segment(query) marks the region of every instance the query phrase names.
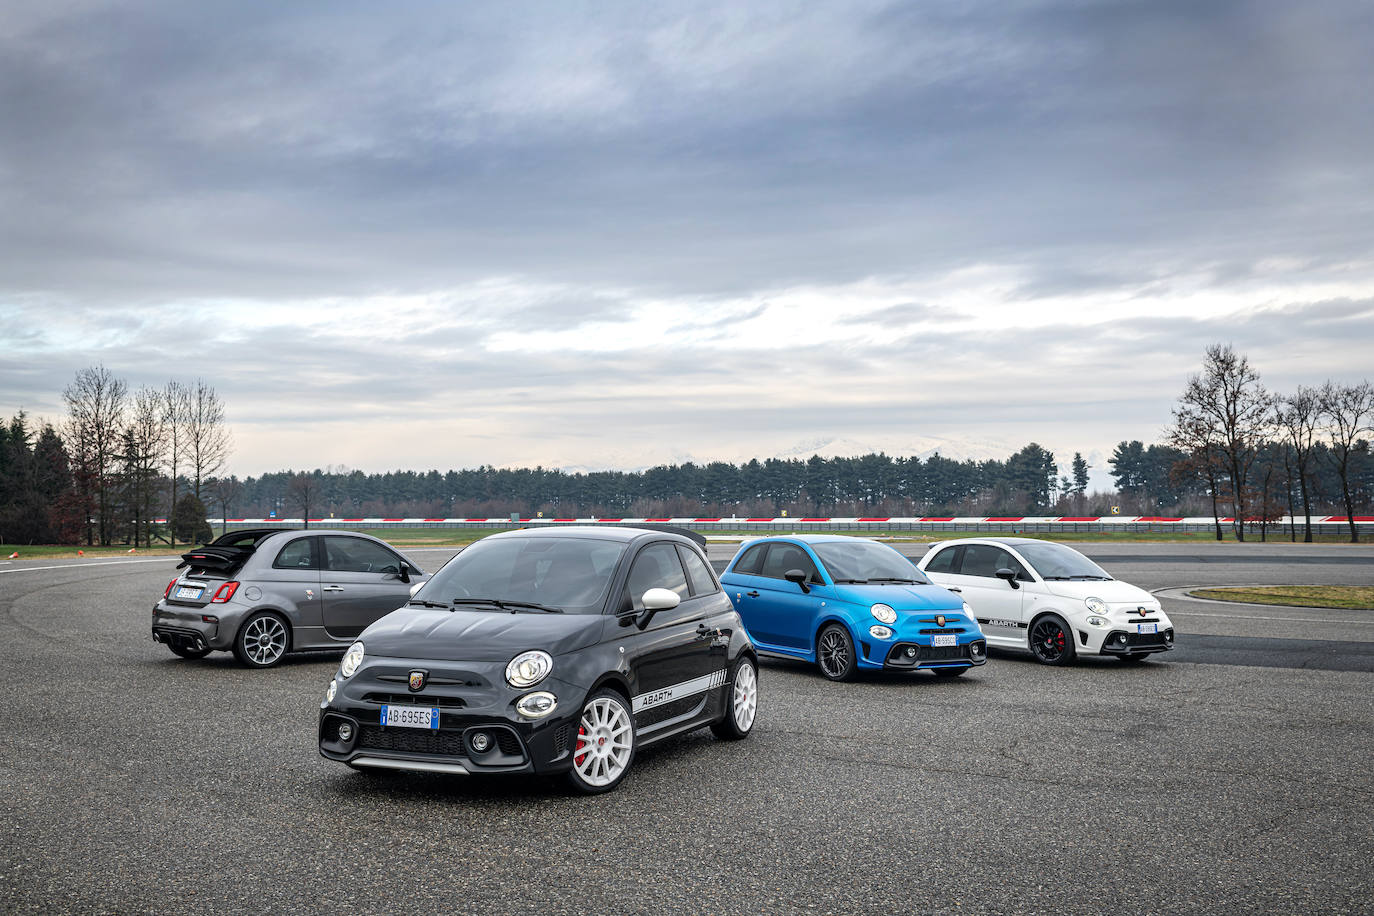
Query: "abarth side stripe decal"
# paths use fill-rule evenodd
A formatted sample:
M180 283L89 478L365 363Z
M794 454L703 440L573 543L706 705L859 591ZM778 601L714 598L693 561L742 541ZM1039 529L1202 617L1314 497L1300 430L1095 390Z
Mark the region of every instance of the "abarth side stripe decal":
M711 674L638 695L632 699L632 712L637 713L670 702L723 686L726 680L727 672L724 668Z

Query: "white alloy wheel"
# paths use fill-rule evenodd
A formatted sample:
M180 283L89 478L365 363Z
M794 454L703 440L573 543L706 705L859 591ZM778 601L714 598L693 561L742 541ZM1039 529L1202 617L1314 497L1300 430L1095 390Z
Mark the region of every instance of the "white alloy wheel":
M747 732L751 729L757 709L757 679L753 665L745 658L740 664L735 675L732 702L735 724L740 731Z
M253 667L269 667L277 663L285 654L289 639L285 624L275 615L264 613L253 617L245 624L238 637L236 648L236 653L243 662Z
M577 788L590 792L606 791L621 779L630 765L634 747L634 733L632 720L623 700L617 693L602 690L590 698L583 710L579 725L573 756L572 778Z

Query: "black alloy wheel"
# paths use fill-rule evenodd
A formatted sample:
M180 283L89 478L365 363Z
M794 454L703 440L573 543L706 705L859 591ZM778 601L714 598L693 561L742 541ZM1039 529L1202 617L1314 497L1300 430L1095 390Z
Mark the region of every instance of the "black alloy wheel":
M194 649L184 646L176 644L169 644L168 647L174 654L182 658L189 659L197 659L202 658L211 652L210 648L198 649Z
M945 667L933 669L935 674L940 677L951 678L960 676L967 672L971 666L964 666L962 667Z
M1055 666L1069 665L1074 660L1076 653L1070 629L1064 620L1056 615L1048 614L1036 621L1032 626L1030 632L1030 648L1036 660L1043 664Z
M817 662L824 676L835 681L843 681L852 678L857 667L853 643L847 631L843 626L832 623L823 628L817 640Z

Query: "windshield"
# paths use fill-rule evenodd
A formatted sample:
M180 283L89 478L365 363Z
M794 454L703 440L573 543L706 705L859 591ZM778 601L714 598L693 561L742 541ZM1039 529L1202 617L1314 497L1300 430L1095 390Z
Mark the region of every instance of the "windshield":
M569 613L600 613L604 604L612 575L625 546L622 542L590 538L519 537L483 539L466 548L424 584L412 600L447 607L456 601L463 610L503 609L496 605L483 605L479 598L559 609Z
M1048 580L1082 578L1110 580L1111 576L1081 553L1064 545L1050 542L1038 542L1031 544L1017 544L1016 549L1042 577Z
M851 582L912 582L929 585L930 580L907 558L889 546L870 541L857 539L853 541L839 541L815 543L810 545L836 583Z

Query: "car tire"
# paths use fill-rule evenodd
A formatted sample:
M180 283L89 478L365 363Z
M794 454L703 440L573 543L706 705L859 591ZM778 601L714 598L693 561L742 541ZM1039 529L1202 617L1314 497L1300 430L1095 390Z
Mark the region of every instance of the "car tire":
M183 646L175 645L168 645L169 650L174 654L185 659L199 659L209 654L211 649L207 648L203 649L190 649Z
M817 638L817 663L823 675L833 681L848 681L854 676L857 666L853 642L846 628L841 625L832 623L822 629Z
M742 655L736 662L725 693L725 714L721 720L711 725L712 732L719 738L727 740L739 740L748 736L756 720L758 699L758 686L757 669L752 659L747 655Z
M582 794L600 794L614 789L624 778L633 763L636 737L633 714L625 696L615 690L604 688L588 696L579 717L577 736L572 755L572 767L566 776L573 789Z
M239 629L234 642L234 653L241 663L250 668L267 668L278 664L290 648L290 631L282 618L272 612L259 612L250 616Z
M935 674L940 677L951 678L959 677L969 670L970 666L937 668L933 669Z
M1042 664L1054 666L1064 666L1072 663L1076 656L1072 632L1063 618L1053 614L1046 614L1032 622L1028 636L1028 644L1035 659Z

